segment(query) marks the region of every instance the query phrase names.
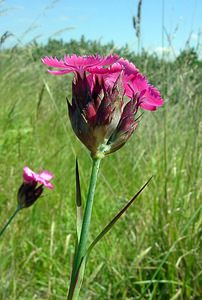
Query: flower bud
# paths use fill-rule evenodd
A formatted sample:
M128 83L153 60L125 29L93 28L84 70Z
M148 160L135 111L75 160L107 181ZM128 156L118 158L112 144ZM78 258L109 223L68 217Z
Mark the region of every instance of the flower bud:
M121 85L120 75L113 85L106 88L103 76L91 75L87 77L85 72L82 78L79 73L76 76L73 81L72 88L72 104L68 103L69 115L73 130L77 136L91 152L92 156L96 156L101 146L106 144L116 128L119 122L121 116L123 104L123 89ZM93 81L90 87L89 81Z
M36 186L38 184L34 183L23 183L20 188L19 188L17 197L19 206L22 208L26 208L30 206L39 198L43 191L43 187L41 184L37 189Z

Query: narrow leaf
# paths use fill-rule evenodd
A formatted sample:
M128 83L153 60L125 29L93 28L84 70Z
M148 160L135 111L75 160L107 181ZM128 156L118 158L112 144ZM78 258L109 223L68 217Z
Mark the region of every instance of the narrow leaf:
M71 283L69 291L67 300L78 300L78 298L82 283L84 275L86 261L86 257L85 255L82 259L77 272L75 278L74 282L71 281Z
M152 178L152 176L143 186L134 196L119 212L110 222L101 232L95 239L91 244L88 249L87 251L87 255L89 255L89 254L93 248L108 232L112 227L119 219L128 208L132 205L135 200L141 193L148 184Z
M81 230L83 217L82 216L82 205L81 194L80 181L79 172L78 161L76 158L76 206L77 206L76 210L77 220L76 219L77 225L77 234L78 240L79 242Z

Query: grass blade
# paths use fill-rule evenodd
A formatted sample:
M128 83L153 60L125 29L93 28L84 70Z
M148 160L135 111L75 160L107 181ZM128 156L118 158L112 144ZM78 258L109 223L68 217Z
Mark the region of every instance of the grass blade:
M87 255L89 255L89 254L96 244L108 233L113 226L126 211L133 203L135 200L141 193L148 184L152 178L152 176L132 198L119 212L108 224L95 239L91 244L89 247L87 251Z
M186 232L192 223L198 215L202 209L202 205L200 205L183 229L181 235L182 237L177 239L172 245L165 256L162 260L159 266L155 272L151 280L145 288L142 293L140 297L141 298L136 298L141 300L145 299L145 296L148 290L157 276L160 271L170 255L177 244L182 238L183 237L184 239L184 234L185 236Z

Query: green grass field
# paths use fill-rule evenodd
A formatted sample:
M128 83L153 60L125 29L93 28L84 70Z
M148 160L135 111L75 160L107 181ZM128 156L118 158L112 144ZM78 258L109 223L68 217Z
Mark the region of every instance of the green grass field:
M102 163L97 187L92 218L90 240L94 238L124 204L135 194L152 174L154 178L135 203L107 236L93 250L87 267L80 300L156 299L165 300L200 300L202 296L202 266L201 239L202 235L201 200L201 152L202 67L185 56L182 60L166 62L144 54L138 57L128 56L161 92L166 104L155 113L145 112L140 125L131 139L121 150L105 158ZM90 172L90 159L87 151L76 138L73 133L67 116L66 95L71 100L71 81L69 76L56 77L47 73L39 58L48 54L44 48L31 47L0 51L0 132L0 227L5 223L16 207L16 194L22 180L22 168L27 165L37 171L44 169L50 170L55 174L54 191L46 190L43 195L32 208L22 210L0 240L0 300L66 299L74 250L75 232L75 156L79 159L83 201L85 200ZM79 48L78 52L84 53L85 49Z

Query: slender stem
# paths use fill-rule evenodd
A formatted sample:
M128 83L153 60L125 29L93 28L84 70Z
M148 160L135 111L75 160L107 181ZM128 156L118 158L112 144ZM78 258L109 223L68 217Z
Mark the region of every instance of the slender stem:
M89 187L88 193L85 210L84 214L82 227L80 240L79 243L78 255L77 257L78 261L78 265L79 265L82 258L85 254L86 250L87 239L88 237L90 224L92 211L93 203L94 196L97 179L98 172L100 163L100 159L94 159L93 162L92 170Z
M68 296L68 300L72 299L73 294L78 274L79 268L81 264L81 262L84 257L86 253L87 245L87 241L89 233L90 224L92 211L93 203L94 196L97 179L98 172L100 164L101 159L99 158L93 158L92 168L91 175L88 192L85 209L84 213L82 226L80 238L78 246L76 255L75 256L72 274L69 292Z
M13 214L4 226L0 231L0 237L2 235L11 222L14 218L21 208L21 207L19 204Z

